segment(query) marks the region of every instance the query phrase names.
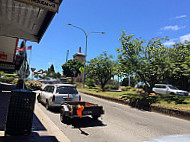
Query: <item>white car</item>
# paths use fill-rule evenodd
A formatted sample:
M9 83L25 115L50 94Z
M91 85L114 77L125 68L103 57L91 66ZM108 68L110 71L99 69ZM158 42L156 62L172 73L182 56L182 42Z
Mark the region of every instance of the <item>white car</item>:
M180 90L177 88L171 85L167 84L155 84L152 90L153 90L153 92L164 95L170 94L173 95L188 96L188 92L186 91Z
M44 89L41 91L37 97L38 102L44 103L46 108L47 109L48 109L52 107L61 107L61 105L63 102L72 101L72 102L81 101L81 97L78 93L76 86L69 84L48 84L50 85L46 85Z

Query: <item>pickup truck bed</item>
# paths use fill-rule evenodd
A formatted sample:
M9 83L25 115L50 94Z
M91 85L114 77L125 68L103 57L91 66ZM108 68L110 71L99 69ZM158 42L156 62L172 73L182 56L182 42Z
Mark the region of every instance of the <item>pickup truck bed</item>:
M103 106L99 106L99 105L87 102L63 102L65 103L61 105L60 116L60 120L63 122L65 122L72 118L76 117L80 117L88 115L91 115L93 119L97 119L103 114L104 114Z

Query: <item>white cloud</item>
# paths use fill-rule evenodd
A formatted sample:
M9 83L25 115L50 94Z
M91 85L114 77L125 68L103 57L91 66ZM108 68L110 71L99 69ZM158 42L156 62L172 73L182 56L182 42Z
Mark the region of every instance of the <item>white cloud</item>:
M163 42L164 46L171 46L175 44L175 42L173 41L168 41L164 43Z
M187 15L179 15L181 16L177 16L174 18L179 19L187 17Z
M178 25L173 25L175 26L168 25L170 26L166 26L160 29L163 30L171 30L175 31L185 28L187 26L183 26L179 27Z
M169 39L171 40L164 42L166 43L162 43L166 46L172 46L177 42L179 41L179 38L172 38L174 39Z
M190 41L190 33L179 37L180 41L183 42L186 40Z

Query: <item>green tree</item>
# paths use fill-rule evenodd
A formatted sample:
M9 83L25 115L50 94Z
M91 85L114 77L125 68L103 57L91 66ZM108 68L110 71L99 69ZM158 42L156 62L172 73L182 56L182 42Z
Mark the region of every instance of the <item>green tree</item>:
M56 76L58 77L56 78L61 78L62 74L61 76L61 73L58 72Z
M115 61L117 62L114 62L114 75L116 75L118 77L117 82L118 82L118 86L120 86L120 82L119 81L122 76L125 75L123 68L123 64L119 63L119 61Z
M140 77L142 81L146 84L148 93L149 92L151 92L153 87L155 83L162 83L165 79L165 73L170 71L170 64L168 56L168 48L164 47L163 43L161 43L167 39L165 38L155 38L150 40L146 46L146 41L136 38L134 38L134 35L127 35L123 30L123 33L120 38L121 45L121 49L117 49L118 53L121 53L118 55L119 61L122 65L123 64L124 69L127 74L131 74L135 73L137 77Z
M171 63L170 61L171 67L171 71L168 76L168 81L173 83L173 85L175 85L183 89L188 90L188 87L190 82L189 78L190 80L190 42L185 41L187 42L183 43L178 43L173 46L173 48L170 48L169 51L169 56Z
M114 58L110 55L109 57L106 52L102 52L104 53L102 54L96 58L93 59L89 61L87 67L86 65L87 73L92 77L93 75L93 79L97 80L100 82L101 86L101 87L104 91L104 88L107 83L111 78L113 75L114 77L114 62L110 59Z
M69 60L64 64L62 65L63 73L66 77L76 77L82 72L79 71L80 67L83 67L84 65L81 61L77 59L75 59L71 60L73 59ZM76 72L74 76L74 74L75 70Z
M49 69L48 67L47 75L48 77L52 77L56 75L54 75L55 73L54 66L53 63L50 67Z

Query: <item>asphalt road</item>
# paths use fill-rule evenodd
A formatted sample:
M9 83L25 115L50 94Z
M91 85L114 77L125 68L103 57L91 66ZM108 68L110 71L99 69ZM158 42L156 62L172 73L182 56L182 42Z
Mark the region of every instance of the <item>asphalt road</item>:
M81 119L74 119L70 125L65 124L60 122L59 115L59 110L55 110L47 111L43 105L39 104L38 105L59 128L72 142L80 142L78 141L87 142L140 142L151 139L157 137L176 134L190 134L190 121L188 121L156 113L152 112L143 111L132 108L126 105L119 104L90 96L81 93L82 101L86 101L98 104L103 106L105 111L105 115L104 115L98 120L92 120L89 116Z

